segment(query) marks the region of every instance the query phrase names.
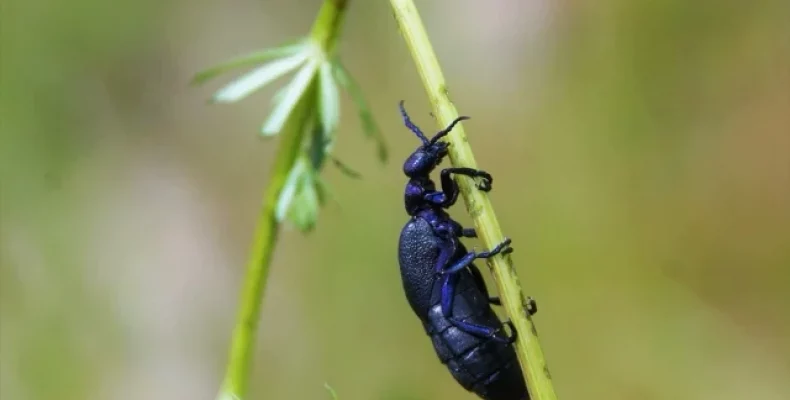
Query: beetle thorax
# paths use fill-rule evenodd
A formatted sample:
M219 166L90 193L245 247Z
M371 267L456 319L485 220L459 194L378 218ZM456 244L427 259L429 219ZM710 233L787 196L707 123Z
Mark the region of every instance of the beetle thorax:
M424 197L425 193L428 192L435 191L435 183L428 177L421 176L410 179L405 189L404 200L406 210L409 215L413 216L425 208L431 208L429 204L425 202Z

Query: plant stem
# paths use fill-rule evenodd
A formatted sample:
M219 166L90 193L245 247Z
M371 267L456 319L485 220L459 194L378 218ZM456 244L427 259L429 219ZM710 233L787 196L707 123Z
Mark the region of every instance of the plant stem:
M516 350L528 388L532 400L557 400L549 371L538 338L537 331L526 309L527 304L509 254L488 258L488 263L496 282L502 303L517 332ZM400 30L411 52L426 90L439 126L443 128L458 116L457 111L449 98L447 86L438 61L416 8L412 0L390 0L391 5ZM477 189L471 179L465 177L458 180L462 196L480 238L488 249L505 240L487 194ZM453 166L477 167L471 148L468 143L462 124L458 124L447 137L450 159Z
M270 262L279 231L279 223L275 214L275 209L289 173L294 164L301 149L306 124L315 105L316 83L314 79L291 113L281 133L281 140L267 187L264 193L262 206L256 225L254 237L247 264L247 270L241 295L238 315L232 338L229 359L219 400L241 400L246 396L250 368ZM347 1L343 0L326 0L322 6L311 31L311 38L327 55L333 50L340 28Z
M234 328L228 364L222 390L219 400L242 399L246 393L249 374L262 303L272 254L279 232L279 223L275 215L275 208L286 179L298 153L304 131L295 120L293 124L286 124L283 130L282 141L276 157L268 186L265 190L263 203L257 220L254 238L247 265L247 270L242 291L236 324ZM311 105L303 98L293 111L293 115L304 115ZM307 91L315 91L313 83Z
M325 54L330 55L334 50L340 30L347 5L348 0L325 0L320 10L311 32L311 37L323 50Z

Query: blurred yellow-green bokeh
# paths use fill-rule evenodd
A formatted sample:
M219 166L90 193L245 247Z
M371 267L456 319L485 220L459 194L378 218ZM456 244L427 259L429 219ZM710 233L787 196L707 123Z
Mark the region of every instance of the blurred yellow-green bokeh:
M654 399L777 400L790 398L790 1L738 1L532 0L468 1L417 1L459 111L474 118L465 125L479 165L497 177L492 200L505 233L515 241L514 260L526 292L539 300L536 321L560 399ZM183 1L13 0L0 3L0 185L0 264L0 397L4 400L213 399L222 379L246 253L277 141L261 141L256 132L270 109L273 86L235 105L211 106L205 103L221 81L197 89L187 84L195 72L247 51L271 46L307 33L321 1ZM338 199L323 209L316 231L306 236L285 228L278 244L265 300L250 399L327 399L326 381L345 399L426 400L475 398L457 385L439 362L402 294L396 255L397 236L404 220L401 161L418 143L399 120L396 103L404 98L415 120L428 131L436 129L422 86L386 1L351 1L339 51L364 89L393 156L387 165L378 164L372 142L364 138L350 101L345 98L336 156L364 173L361 180L349 179L330 166L324 172ZM461 205L453 213L468 224Z

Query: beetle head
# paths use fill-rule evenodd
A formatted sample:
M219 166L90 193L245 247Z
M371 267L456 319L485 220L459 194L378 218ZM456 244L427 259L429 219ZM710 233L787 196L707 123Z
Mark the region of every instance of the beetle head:
M403 166L403 170L406 175L412 178L418 176L424 176L429 174L441 163L443 159L448 153L449 144L446 142L436 142L434 143L428 142L415 150L406 160Z
M447 135L458 122L468 119L468 117L458 117L446 128L438 133L429 140L418 127L412 123L401 100L399 106L405 125L422 141L422 145L419 147L408 157L403 166L404 173L411 178L422 176L426 176L441 163L443 159L448 153L449 143L438 141L442 138Z

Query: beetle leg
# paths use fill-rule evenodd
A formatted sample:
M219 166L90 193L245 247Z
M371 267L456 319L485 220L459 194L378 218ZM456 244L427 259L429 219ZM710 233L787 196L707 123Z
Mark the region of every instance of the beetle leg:
M453 205L457 198L459 190L457 183L452 178L451 174L464 175L473 178L482 178L480 183L477 184L478 189L486 192L490 191L493 178L490 174L482 170L464 167L444 168L440 173L440 177L442 189L452 200L447 206Z
M501 330L490 327L463 321L452 316L452 312L455 294L455 289L457 282L457 276L451 275L447 275L442 278L441 302L441 307L442 315L454 326L460 330L471 335L481 337L489 337L495 340L505 341L507 340L496 335Z
M437 206L448 208L456 203L460 192L458 185L452 178L451 174L464 175L473 178L482 178L481 182L476 185L478 189L487 192L491 190L491 186L493 179L491 175L485 171L462 167L448 168L442 170L440 174L442 191L432 191L426 192L422 199ZM466 236L470 238L475 236Z
M489 258L493 256L501 253L506 254L512 253L513 249L510 245L512 241L510 238L506 238L491 250L487 252L482 252L477 254L476 258Z
M489 297L488 290L479 268L473 264L469 265L469 269L475 282L478 289L482 292L484 296L488 298L489 303L497 305L501 305L500 297Z
M502 305L501 300L498 296L489 296L488 290L479 268L472 264L469 267L470 272L471 272L474 279L479 290L488 298L488 302L495 305L500 306ZM534 303L533 300L530 304ZM530 309L528 307L528 312Z
M457 193L454 199L449 197L446 192L440 191L431 191L424 194L423 199L428 202L435 205L444 207L448 207L455 203L457 199Z
M476 238L477 234L475 228L463 228L462 230L461 237L470 238Z
M488 290L484 280L480 271L474 264L470 264L469 269L476 284L479 290L489 299L489 303L501 306L501 302L500 298L496 296L488 297ZM536 314L538 309L536 301L531 297L527 297L526 300L525 308L528 315L531 316Z
M503 328L498 329L497 332L503 332L504 334L504 326L508 327L511 333L510 335L506 336L505 337L505 343L510 344L514 343L516 341L517 337L517 332L513 323L509 320L508 320L503 323ZM499 337L495 337L498 338L499 340Z
M501 306L501 300L498 296L494 296L488 297L488 290L479 268L473 264L469 264L469 269L472 275L479 290L487 297L490 304ZM535 300L531 297L527 297L525 307L526 311L529 316L535 315L537 312L537 304ZM510 250L512 251L512 247Z
M443 270L455 252L456 248L455 243L449 240L449 243L441 248L435 265L435 269L436 275L444 275Z
M469 266L470 271L479 290L488 298L488 291L481 273L478 267L474 265Z
M526 301L527 301L525 308L529 316L535 315L537 313L538 309L536 301L531 297L527 297Z
M439 274L444 275L451 275L456 273L462 270L468 266L472 264L477 255L477 254L473 252L469 252L461 258L451 265L445 269L438 271Z
M451 224L441 223L434 226L434 232L443 240L450 243L449 245L453 247L453 251L460 242L457 240L458 236L458 230Z
M456 182L452 178L450 174L456 170L455 168L448 168L442 170L440 174L441 187L446 196L445 201L441 206L446 208L452 206L457 200L459 193L459 188Z
M452 225L452 233L455 238L465 237L466 238L477 238L477 233L475 228L464 228L460 223L451 220L449 223Z
M489 258L500 253L505 254L512 252L512 248L510 247L511 239L507 238L493 249L487 252L476 253L473 251L468 253L446 269L439 271L442 274L453 274L467 267L477 258Z
M442 191L432 191L425 194L423 198L428 202L440 207L448 208L456 203L459 193L459 189L456 182L451 179L450 173L446 169L441 172Z

